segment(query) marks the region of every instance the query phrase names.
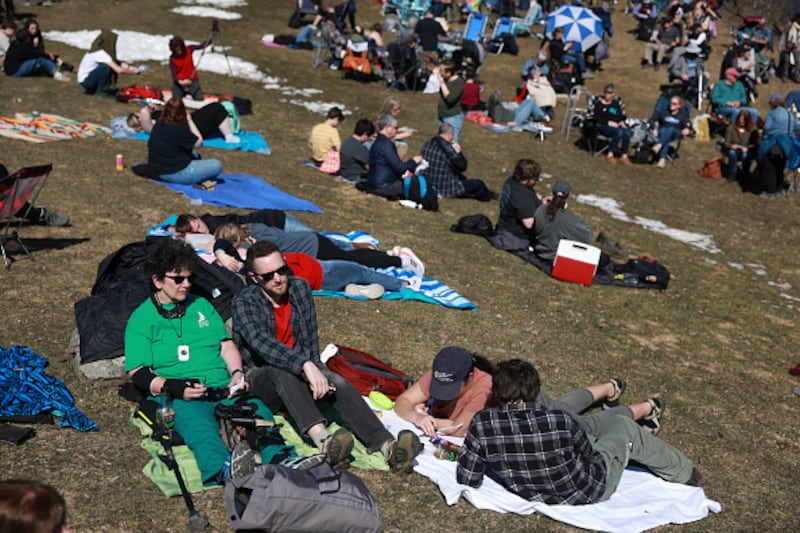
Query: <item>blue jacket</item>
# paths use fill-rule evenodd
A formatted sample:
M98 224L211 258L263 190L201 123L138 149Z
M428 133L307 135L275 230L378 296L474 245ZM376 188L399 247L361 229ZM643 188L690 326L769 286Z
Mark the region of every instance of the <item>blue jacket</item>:
M416 164L412 159L405 163L399 158L394 142L382 134L379 134L372 146L369 155L369 163L370 167L368 175L367 184L370 189L382 189L401 179L403 174L407 171L415 172Z

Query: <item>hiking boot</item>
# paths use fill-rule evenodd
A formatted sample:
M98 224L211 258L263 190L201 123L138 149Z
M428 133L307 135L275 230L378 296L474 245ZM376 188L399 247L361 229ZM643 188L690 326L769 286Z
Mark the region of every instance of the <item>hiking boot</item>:
M403 430L399 432L397 439L390 444L390 451L388 461L391 471L397 473L407 474L412 471L414 458L422 451L424 447L415 433L409 430Z
M601 249L609 255L624 257L630 255L630 251L621 246L617 241L610 237L602 231L598 233L596 240L600 245Z
M345 292L347 295L364 297L371 300L380 299L384 293L384 287L376 283L367 285L349 284L345 287Z
M321 450L327 461L333 467L346 468L354 445L354 439L352 434L347 429L341 428L333 434L329 436L323 441Z
M650 432L655 436L659 433L662 427L661 420L665 410L666 403L664 399L658 395L647 400L647 402L652 406L651 413L641 419L640 422L644 429Z
M257 464L254 451L248 446L238 442L234 447L231 453L230 464L229 479L243 477L251 474L255 471Z
M606 410L620 405L620 397L625 391L627 386L626 382L623 378L617 377L610 380L610 382L614 388L614 393L603 401L602 408Z
M316 454L318 455L307 456L291 456L284 459L277 464L286 468L288 468L299 470L306 470L325 462L326 458L325 454Z
M50 211L46 211L46 213L43 221L39 222L48 226L59 227L65 226L69 223L70 219L68 215L63 213L59 213Z
M698 487L704 487L706 483L706 480L697 468L694 466L689 479L685 484L689 486Z

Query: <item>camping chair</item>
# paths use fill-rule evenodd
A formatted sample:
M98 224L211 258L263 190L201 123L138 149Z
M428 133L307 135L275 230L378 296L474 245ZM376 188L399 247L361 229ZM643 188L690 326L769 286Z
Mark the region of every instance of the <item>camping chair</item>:
M514 23L512 34L516 37L518 33L521 33L529 35L533 34L531 27L533 25L541 22L543 18L543 13L541 5L535 0L531 4L524 18L518 17L512 17L513 25Z
M573 125L577 127L583 122L593 95L587 87L580 85L575 85L570 91L568 95L566 109L562 121L561 130L564 134L566 140L568 141L570 136Z
M479 42L483 39L488 21L488 16L479 12L474 12L469 15L462 38L463 40Z
M502 17L497 20L491 37L493 42L499 43L497 47L496 55L500 55L502 53L505 43L503 39L498 39L501 35L508 34L513 36L513 32L514 24L511 18L507 17Z
M311 40L315 53L312 68L317 68L326 61L333 61L340 58L339 51L339 47L332 41L330 33L330 27L323 23L315 35Z
M430 8L431 0L409 0L404 6L401 16L404 23L408 23L409 20L413 18L420 20Z
M345 52L345 56L342 62L342 67L345 77L354 79L358 81L373 81L377 75L373 70L374 65L371 63L370 56L369 44L362 36L354 35L347 40Z
M19 234L19 230L24 222L27 215L45 184L48 176L52 169L52 164L48 164L23 168L8 176L0 181L0 242L0 249L6 269L10 269L10 261L6 253L5 243L12 240L17 242L30 259L34 260L33 256L24 244ZM27 203L28 208L20 212Z

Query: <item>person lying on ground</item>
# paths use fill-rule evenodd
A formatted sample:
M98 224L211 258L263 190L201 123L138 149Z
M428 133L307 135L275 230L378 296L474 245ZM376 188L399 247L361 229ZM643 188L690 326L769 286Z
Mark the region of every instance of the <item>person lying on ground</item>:
M185 41L178 35L173 36L169 42L170 57L169 62L172 81L172 97L178 97L191 96L194 101L202 101L205 97L199 81L199 75L193 60L193 52L207 48L213 41L213 31L203 43L195 45L186 45Z
M116 52L117 34L107 29L102 29L100 34L93 41L88 52L82 58L78 68L77 81L84 89L87 94L109 95L110 88L116 81L118 75L124 74L138 75L145 71L144 67L131 65L123 61L118 61Z
M360 119L355 126L353 135L344 140L340 149L340 175L346 180L352 183L357 184L367 179L369 168L369 150L365 144L375 135L375 129L373 123L368 119Z
M55 212L44 207L40 206L34 206L26 201L14 206L13 217L24 218L29 224L35 224L60 227L65 226L69 223L70 219L67 214ZM2 205L6 200L10 191L10 184L4 180L10 175L7 168L4 164L0 163L0 205Z
M441 350L434 359L431 369L396 399L395 410L400 417L412 423L428 436L436 433L461 437L467 433L470 422L478 412L491 405L492 377L495 369L490 361L461 347L449 346ZM554 400L543 391L539 392L535 402L549 409L562 409L579 415L601 402L605 410L599 414L583 417L588 432L594 431L606 417L619 414L639 422L653 432L659 432L665 403L660 397L654 397L642 402L628 406L620 404L620 398L627 386L623 378L614 378L609 381L570 391Z
M242 140L233 133L230 120L230 116L224 106L218 102L212 102L192 112L191 118L203 139L210 139L222 136L227 144L238 144ZM137 111L128 115L127 124L134 132L142 131L146 133L151 133L155 122L161 118L163 114L154 103L148 103Z
M400 158L394 140L397 131L398 121L392 114L385 114L378 120L378 136L370 149L368 178L364 189L369 193L392 199L403 197L403 177L406 172L414 172L418 164L424 159L419 155L404 163Z
M444 122L440 124L438 134L426 142L422 148L422 156L429 165L425 172L425 178L435 186L438 194L447 198L473 198L479 201L488 202L498 196L490 190L482 180L473 178L468 178L462 174L467 170L467 158L463 155L461 146L454 139L454 128L448 123Z
M183 242L162 236L148 251L145 266L153 294L139 306L129 318L125 331L126 372L136 388L149 399L158 402L161 395L170 398L175 412L175 428L195 456L204 486L223 485L232 477L247 473L243 469L255 467L254 451L258 451L262 463L296 464L292 447L286 445L274 425L256 449L243 448L229 452L222 440L214 413L217 405L234 403L234 398L246 392L251 387L245 379L240 352L228 333L218 313L206 299L189 294L192 273L190 266L195 259L193 250ZM260 401L253 399L259 417L268 422L273 422L272 412Z
M541 384L538 373L531 363L515 359L499 364L493 380L492 395L500 405L479 412L472 421L457 461L457 482L473 487L480 487L486 474L511 492L527 500L555 504L583 505L608 500L616 490L623 471L630 461L634 461L664 480L694 486L704 486L705 479L686 455L659 439L625 416L608 416L595 434L590 435L573 415L567 411L548 409L536 404Z
M234 339L242 350L253 392L268 404L285 411L302 434L308 436L326 457L331 466L346 466L355 439L348 429L342 428L330 436L326 428L328 421L321 411L323 405L334 408L353 432L366 446L370 453L381 451L393 472L409 473L415 458L422 448L417 436L409 430L401 431L395 440L348 381L337 374L324 369L321 363L316 312L309 284L304 280L289 275L289 268L279 249L272 242L262 241L250 246L247 256L248 274L256 284L244 288L233 298L232 311Z
M217 159L199 159L195 152L203 143L203 137L184 105L182 98L174 96L165 104L162 116L154 124L148 140L148 166L159 175L161 180L171 183L190 185L203 183L215 179L222 171L222 163Z
M328 110L325 121L314 126L311 131L308 143L308 146L312 153L311 158L315 163L320 164L324 161L328 152L333 151L339 151L341 144L339 133L337 129L339 125L344 119L344 115L340 108L334 106Z

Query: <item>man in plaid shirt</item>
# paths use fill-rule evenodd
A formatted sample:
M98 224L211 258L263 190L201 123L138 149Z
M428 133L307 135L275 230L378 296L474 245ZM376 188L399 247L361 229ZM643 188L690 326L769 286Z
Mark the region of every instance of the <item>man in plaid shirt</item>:
M462 173L467 169L467 161L462 153L460 145L454 141L454 127L444 121L439 127L439 133L426 142L421 151L422 156L429 166L424 173L427 180L436 186L438 194L446 198L474 198L480 201L490 201L498 196L488 188L481 179L468 179Z
M595 435L589 437L578 418L565 411L547 410L534 403L540 388L539 374L530 363L515 359L500 364L493 378L493 396L501 405L480 412L473 418L458 459L457 482L474 487L481 485L485 473L516 494L528 500L554 504L588 504L606 500L615 492L624 469L632 459L665 480L699 487L705 483L703 477L684 454L651 434L625 416L611 416Z
M371 453L381 450L393 472L410 472L415 457L423 447L415 433L403 430L394 438L346 379L323 368L320 357L316 312L308 281L290 275L290 270L277 246L269 241L258 241L247 250L247 274L254 283L237 292L232 304L233 336L241 351L252 392L277 411L284 408L299 429L313 440L332 466L346 467L353 447L353 436L344 427L330 436L326 428L327 422L318 403L328 404L335 409Z

